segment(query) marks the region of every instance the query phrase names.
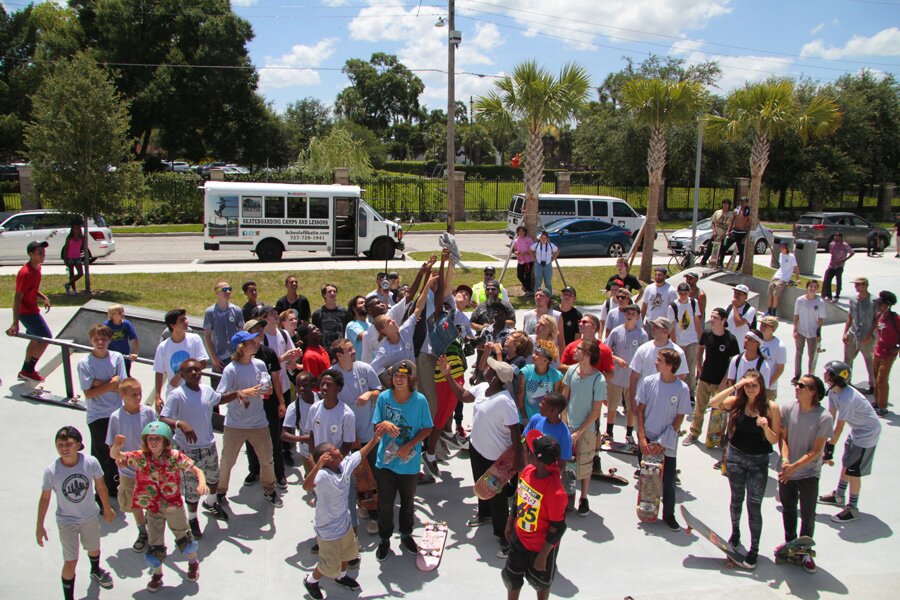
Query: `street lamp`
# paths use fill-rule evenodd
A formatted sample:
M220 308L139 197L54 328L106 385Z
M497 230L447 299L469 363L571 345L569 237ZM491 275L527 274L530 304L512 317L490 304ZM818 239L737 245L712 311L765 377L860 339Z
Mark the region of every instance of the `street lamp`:
M460 31L455 30L455 0L448 0L448 73L447 143L446 150L447 178L447 200L448 204L447 219L447 229L449 233L455 234L455 192L453 182L453 177L455 166L455 49L461 43L462 35ZM439 17L435 27L444 27L443 17Z

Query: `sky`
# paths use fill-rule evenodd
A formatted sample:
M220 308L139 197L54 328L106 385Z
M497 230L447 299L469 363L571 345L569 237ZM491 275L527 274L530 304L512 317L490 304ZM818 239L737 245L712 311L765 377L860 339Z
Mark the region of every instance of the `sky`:
M456 29L463 34L456 55L456 98L465 102L489 91L497 77L510 72L516 64L531 58L555 74L569 61L586 67L596 88L608 74L624 68L626 56L638 63L651 54L679 57L691 64L716 59L724 74L714 91L723 95L737 87L775 75L804 76L824 82L867 68L880 74L900 71L900 0L456 0ZM448 2L400 0L231 0L233 10L252 24L255 36L249 47L252 60L260 72L260 91L279 111L300 98L315 97L330 105L349 81L339 70L349 58L369 59L374 52L394 54L424 81L426 88L421 100L428 108L447 108L447 27L434 27L439 17L448 17ZM18 2L6 2L8 9L16 10Z

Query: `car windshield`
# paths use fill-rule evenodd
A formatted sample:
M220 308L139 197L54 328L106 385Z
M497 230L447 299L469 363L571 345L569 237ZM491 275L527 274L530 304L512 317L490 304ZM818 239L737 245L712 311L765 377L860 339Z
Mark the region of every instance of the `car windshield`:
M544 229L549 233L559 233L563 229L571 225L572 223L577 222L577 220L569 219L559 219L561 220L556 220L546 225Z

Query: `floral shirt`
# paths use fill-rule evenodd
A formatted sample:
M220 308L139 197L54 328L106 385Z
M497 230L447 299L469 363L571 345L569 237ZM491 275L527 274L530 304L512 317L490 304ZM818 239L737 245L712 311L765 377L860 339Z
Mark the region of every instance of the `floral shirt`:
M181 472L194 468L194 462L187 456L179 451L170 449L168 453L155 460L142 451L127 452L122 454L125 465L134 468L136 473L132 507L147 510L153 513L159 513L161 509L183 506L183 500L180 492Z

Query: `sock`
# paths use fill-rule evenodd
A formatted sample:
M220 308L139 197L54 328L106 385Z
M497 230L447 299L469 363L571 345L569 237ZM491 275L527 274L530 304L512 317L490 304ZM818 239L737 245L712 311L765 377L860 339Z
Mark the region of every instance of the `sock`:
M771 315L774 316L778 316L776 315L777 309L777 307L774 307L770 309L771 311Z
M835 495L843 497L846 497L846 493L848 486L849 482L842 480L838 484L838 485L835 491Z
M225 499L226 493L217 493L216 496L217 501L222 501Z
M426 453L426 459L430 462L435 462L436 460L436 455L434 454Z
M340 572L339 575L338 579L342 579L347 575L347 571L345 570L344 570Z
M631 436L633 433L634 426L627 426L626 429L626 435Z
M859 494L855 494L851 493L849 496L848 505L849 507L853 508L857 508Z
M74 575L71 579L61 578L64 595L64 600L74 600L74 583L75 579Z
M610 423L611 424L607 424L606 431L607 435L612 436L613 434L614 424Z
M22 371L26 372L30 372L34 371L36 366L37 360L36 358L29 358L31 359L26 359L23 363Z
M319 579L314 577L313 573L310 573L307 578L306 581L311 584L318 584Z
M138 531L142 534L147 534L146 523L142 524L137 525Z
M187 511L187 515L189 520L196 519L197 517L197 512L195 511L191 511L189 508Z
M89 556L89 560L91 565L91 572L96 572L100 570L100 555L93 557Z
M214 505L218 500L218 498L216 494L215 493L211 493L207 496L206 500L205 505L210 506Z

